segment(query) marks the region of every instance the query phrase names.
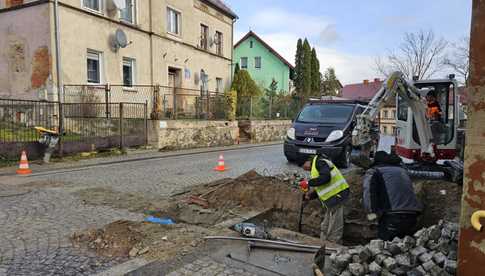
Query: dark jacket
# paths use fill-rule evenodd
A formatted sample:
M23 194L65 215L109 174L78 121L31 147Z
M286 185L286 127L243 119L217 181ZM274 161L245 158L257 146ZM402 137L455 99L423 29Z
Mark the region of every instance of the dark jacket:
M399 166L385 165L378 165L368 170L364 178L363 185L363 201L365 209L370 213L375 213L380 216L387 213L420 213L422 210L422 206L419 202L415 194L411 180L406 170Z
M315 178L309 180L308 183L310 187L316 187L324 185L331 181L331 170L334 168L330 168L328 164L323 156L319 156L317 159L316 167L319 172L319 177ZM325 205L330 208L336 206L345 202L349 198L351 190L347 189L325 201ZM310 199L314 199L318 198L318 194L314 190L310 195Z

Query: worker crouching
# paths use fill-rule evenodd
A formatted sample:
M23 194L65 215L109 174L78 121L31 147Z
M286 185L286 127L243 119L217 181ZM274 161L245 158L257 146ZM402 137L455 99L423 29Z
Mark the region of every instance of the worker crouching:
M331 241L336 243L340 243L343 235L344 219L344 210L343 205L350 195L349 185L337 167L324 155L316 155L312 160L305 162L304 169L311 172L311 178L307 184L313 189L305 195L305 200L312 200L318 198L322 204L323 210L323 220L321 224L321 233L320 238L324 241Z
M404 236L414 234L417 222L417 218L422 211L422 207L415 194L410 177L405 169L401 167L401 159L396 155L381 151L376 153L374 160L373 166L367 171L363 181L363 200L364 206L369 214L368 217L371 220L378 219L378 237L383 240L389 241L396 237L403 238Z

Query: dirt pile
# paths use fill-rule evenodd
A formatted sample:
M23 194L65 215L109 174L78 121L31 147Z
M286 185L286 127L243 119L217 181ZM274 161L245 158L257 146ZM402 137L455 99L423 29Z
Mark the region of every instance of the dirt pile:
M276 177L270 177L262 176L253 170L232 180L229 180L217 186L211 191L202 196L208 201L210 208L229 208L240 207L250 209L257 209L262 210L272 208L297 210L299 207L301 195L297 187L292 187L289 181Z
M95 250L99 255L113 257L113 256L120 257L126 257L133 254L133 248L145 237L138 229L138 223L127 221L116 221L100 229L92 229L79 233L74 233L71 237L71 239L74 243L79 245L84 244L89 248ZM131 250L132 254L129 254Z

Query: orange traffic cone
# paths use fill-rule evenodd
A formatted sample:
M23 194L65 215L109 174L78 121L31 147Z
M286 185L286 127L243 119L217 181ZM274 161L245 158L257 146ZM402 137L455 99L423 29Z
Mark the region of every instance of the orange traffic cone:
M21 158L19 166L19 168L16 172L17 174L22 175L27 175L32 173L32 171L30 170L28 161L26 151L22 151Z
M224 158L222 154L220 154L217 166L213 169L216 171L222 172L228 170L225 167L225 165Z

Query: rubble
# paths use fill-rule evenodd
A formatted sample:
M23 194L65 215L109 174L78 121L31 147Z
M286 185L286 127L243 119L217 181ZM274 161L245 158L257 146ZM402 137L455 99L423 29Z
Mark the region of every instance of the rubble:
M359 246L351 248L345 248L334 254L330 257L331 267L331 275L405 275L410 276L433 275L456 275L456 270L457 264L456 259L458 224L444 221L440 221L439 223L428 228L424 228L416 232L413 237L407 236L402 239L396 238L390 242L377 239L371 241L365 246Z

